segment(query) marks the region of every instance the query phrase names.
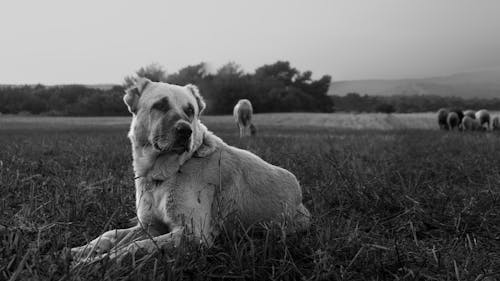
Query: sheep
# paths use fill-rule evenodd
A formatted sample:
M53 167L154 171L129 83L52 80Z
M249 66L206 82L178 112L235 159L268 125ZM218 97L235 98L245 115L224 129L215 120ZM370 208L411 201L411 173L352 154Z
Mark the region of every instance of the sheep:
M456 109L451 109L450 112L455 112L457 114L458 118L458 125L460 125L464 116L464 112L460 109L454 108Z
M447 117L449 113L448 109L444 108L440 108L437 113L438 117L438 124L440 128L440 129L447 130L449 129L447 121Z
M480 125L483 126L486 124L486 129L489 129L490 125L490 115L487 109L482 109L478 111L477 111L475 115L476 115L476 119L479 120Z
M449 130L454 130L454 128L458 128L459 124L460 126L460 122L459 115L456 113L458 112L451 111L447 116L447 123Z
M473 119L476 119L475 112L474 110L465 110L464 112L464 116L468 116Z
M460 126L461 130L466 131L478 131L482 130L482 128L478 120L466 115L464 117Z
M493 116L492 123L492 130L500 130L500 118L499 116L495 116L494 118Z
M240 99L235 106L233 112L234 118L239 130L239 134L240 138L246 136L251 135L255 135L256 130L254 126L251 126L252 124L253 107L250 101L246 99Z

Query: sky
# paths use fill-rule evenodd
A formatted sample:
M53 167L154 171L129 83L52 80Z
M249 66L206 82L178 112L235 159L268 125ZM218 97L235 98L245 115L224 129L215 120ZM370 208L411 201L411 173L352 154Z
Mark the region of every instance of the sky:
M246 72L252 72L259 66L281 60L289 61L291 65L301 71L311 70L315 78L328 74L334 80L418 78L494 68L500 68L500 0L318 0L298 1L292 0L142 1L84 0L3 1L0 5L0 84L17 84L32 83L55 84L80 83L88 84L121 83L124 76L129 75L142 66L157 62L164 66L169 74L185 66L205 62L214 70L230 61L238 63Z

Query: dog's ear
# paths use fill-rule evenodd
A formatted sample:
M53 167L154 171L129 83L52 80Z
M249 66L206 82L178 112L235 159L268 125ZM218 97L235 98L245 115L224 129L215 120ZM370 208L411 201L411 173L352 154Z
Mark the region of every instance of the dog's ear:
M136 114L137 112L137 105L139 100L140 94L140 93L136 87L133 87L126 90L125 91L126 94L124 95L123 99L128 108L128 109L132 114Z
M141 77L139 77L136 81L135 85L141 94L144 91L150 83L152 83L152 81L147 78Z
M200 94L197 86L196 86L192 84L189 84L185 86L192 94L195 98L196 99L199 111L198 115L199 117L206 107L206 105L203 98Z
M151 82L149 79L145 78L138 78L136 81L135 85L125 91L126 94L124 95L123 99L129 110L132 114L136 114L138 109L138 107L137 109L139 99L142 93L147 87Z

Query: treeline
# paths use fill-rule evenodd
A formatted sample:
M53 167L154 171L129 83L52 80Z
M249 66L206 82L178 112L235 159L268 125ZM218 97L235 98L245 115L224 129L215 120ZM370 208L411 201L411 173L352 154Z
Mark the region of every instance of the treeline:
M317 80L312 79L312 71L306 71L302 72L290 66L289 62L279 61L273 64L262 66L256 69L254 73L245 73L236 63L229 63L221 67L214 73L210 73L204 63L188 66L169 76L161 65L153 64L141 68L133 75L126 77L122 86L116 86L111 89L95 89L79 85L55 86L48 87L43 85L0 88L0 112L10 114L24 113L32 114L86 116L129 115L123 103L122 98L124 88L129 87L138 76L146 77L154 81L161 81L181 85L191 83L198 86L208 105L206 114L231 114L234 105L239 99L246 98L252 101L255 112L291 112L295 111L314 112L333 112L333 101L327 94L331 80L330 76L326 75Z
M382 112L386 113L399 112L403 113L435 111L443 107L451 108L500 110L500 98L490 99L468 99L428 95L398 96L372 96L350 93L344 96L327 96L331 80L331 76L325 75L314 81L311 71L300 71L290 66L289 62L279 61L272 64L261 66L252 73L245 73L236 63L228 63L213 73L208 71L204 63L185 67L177 72L168 75L164 68L158 64L152 64L141 68L132 75L125 77L122 85L106 89L92 88L80 85L50 86L41 85L0 87L0 113L13 114L39 114L59 116L116 116L129 114L122 100L124 89L132 84L137 77L146 77L154 81L161 81L181 85L191 83L198 86L207 103L206 114L231 114L234 104L240 99L245 98L251 100L255 113L270 112Z
M245 98L251 100L255 112L292 112L296 111L313 112L333 112L333 102L327 94L331 80L331 76L325 75L317 80L312 79L312 71L306 71L302 72L290 66L289 62L279 61L273 64L264 65L256 69L254 73L245 73L240 66L234 63L229 63L221 67L213 74L208 72L204 63L185 67L179 71L167 76L160 65L154 64L138 70L135 76L146 77L154 81L162 81L179 85L184 85L190 83L198 86L207 103L207 114L231 114L234 106L239 99ZM125 86L129 85L134 81L134 76L125 78Z
M415 95L375 96L361 95L357 93L350 93L344 96L332 96L331 98L334 104L334 111L351 112L378 112L389 113L396 112L403 113L436 111L441 108L477 109L500 110L500 98L488 99L482 99L478 98L466 99L458 97L450 97L431 95Z
M4 87L0 88L0 113L13 114L39 114L55 116L116 116L129 114L122 101L123 93L123 89L120 85L108 90L96 89L80 85L50 86L37 85L35 86L18 86Z

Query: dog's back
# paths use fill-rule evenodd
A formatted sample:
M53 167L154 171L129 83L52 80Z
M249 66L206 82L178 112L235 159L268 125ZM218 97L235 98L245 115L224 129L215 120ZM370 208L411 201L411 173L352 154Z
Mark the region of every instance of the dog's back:
M209 182L212 188L220 189L215 196L223 200L217 206L224 206L221 216L225 217L231 214L236 215L239 221L245 226L249 226L257 222L280 220L282 215L290 222L297 220L297 224L304 228L309 225L310 214L302 204L302 191L299 183L294 175L285 169L266 162L256 155L248 151L231 146L216 137L212 137L216 143L217 149L210 155L204 158L193 158L184 164L182 174L176 174L178 182L183 182L183 189L176 188L176 192L186 192L198 195L198 191L190 192L185 189L189 187L200 189ZM178 207L182 206L182 202L177 202ZM189 196L177 196L184 199Z

